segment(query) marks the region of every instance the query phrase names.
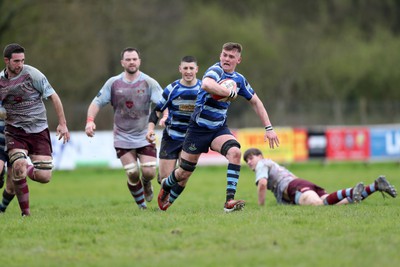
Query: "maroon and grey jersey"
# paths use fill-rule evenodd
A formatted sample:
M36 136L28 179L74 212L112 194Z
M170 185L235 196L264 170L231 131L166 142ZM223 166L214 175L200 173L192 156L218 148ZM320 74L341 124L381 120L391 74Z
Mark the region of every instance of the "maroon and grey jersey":
M92 102L101 108L109 103L112 105L114 112L114 124L113 128L114 140L114 146L119 148L132 149L143 147L149 144L145 137L147 132L148 121L152 102L155 104L162 98L162 89L157 81L144 73L140 72L139 76L134 82L129 82L124 79L124 73L110 78L104 85Z
M0 99L4 108L6 109L7 115L6 124L23 129L28 133L38 133L49 127L48 126L46 114L46 109L43 100L55 93L55 91L46 78L38 69L28 65L24 65L23 69L19 75L10 79L6 78L4 69L0 74Z
M294 174L284 167L278 164L270 159L263 159L258 161L255 169L256 179L256 185L260 179L266 178L268 182L267 183L267 189L272 191L278 203L285 204L289 204L283 197L283 193L287 187L290 182L297 178Z

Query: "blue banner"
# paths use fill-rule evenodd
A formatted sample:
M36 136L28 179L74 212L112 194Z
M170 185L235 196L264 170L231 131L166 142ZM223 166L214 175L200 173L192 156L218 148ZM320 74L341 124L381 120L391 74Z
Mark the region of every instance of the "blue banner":
M370 128L370 135L371 141L370 143L371 147L370 152L371 150L371 160L400 159L400 128L378 128L372 127L374 128Z

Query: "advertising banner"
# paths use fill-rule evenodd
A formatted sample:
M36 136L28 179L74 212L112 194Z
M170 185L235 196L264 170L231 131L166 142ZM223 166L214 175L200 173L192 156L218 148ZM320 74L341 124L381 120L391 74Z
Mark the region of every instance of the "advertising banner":
M287 127L287 128L280 127L275 129L275 131L279 137L280 143L279 147L270 150L268 142L264 141L265 130L261 128L251 128L241 129L238 133L238 140L241 145L242 153L249 148L255 147L261 150L266 158L270 158L278 162L294 162L294 132L292 128Z
M326 132L327 140L327 160L368 160L370 155L370 142L369 129L364 127L356 128L343 128L328 128Z
M308 151L307 144L308 134L306 129L298 128L293 129L294 133L293 147L294 151L294 160L297 161L304 161L308 160Z
M370 129L370 133L371 143L370 141L371 160L377 160L396 159L400 160L400 129L383 127L381 128L374 128L376 127Z

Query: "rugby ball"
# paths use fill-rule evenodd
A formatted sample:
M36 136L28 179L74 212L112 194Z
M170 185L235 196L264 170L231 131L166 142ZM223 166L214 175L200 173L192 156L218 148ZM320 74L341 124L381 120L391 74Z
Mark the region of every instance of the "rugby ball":
M222 80L218 83L221 85L225 88L230 92L232 90L237 90L237 86L236 82L232 79L225 79L223 80ZM223 102L227 101L229 98L229 97L217 95L213 94L212 97L215 100Z

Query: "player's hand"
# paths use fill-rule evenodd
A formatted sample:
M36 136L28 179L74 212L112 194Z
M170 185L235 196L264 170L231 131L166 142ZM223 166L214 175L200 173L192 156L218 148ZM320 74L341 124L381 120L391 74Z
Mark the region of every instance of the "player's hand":
M96 126L94 122L95 121L89 121L86 123L85 132L88 137L93 137L95 134Z
M265 132L264 139L265 143L268 139L269 145L269 147L273 149L276 147L279 147L279 140L277 135L274 130L270 130Z
M56 131L56 136L58 136L58 140L64 139L63 140L63 144L64 144L70 140L70 134L66 125L58 125Z
M146 135L146 140L150 143L154 143L156 139L155 132L153 131L149 131Z
M230 102L230 100L232 100L236 99L237 95L237 93L236 89L231 89L230 94L228 97Z
M168 117L164 117L162 118L161 118L159 122L159 126L166 128L165 127L165 122L167 118Z

